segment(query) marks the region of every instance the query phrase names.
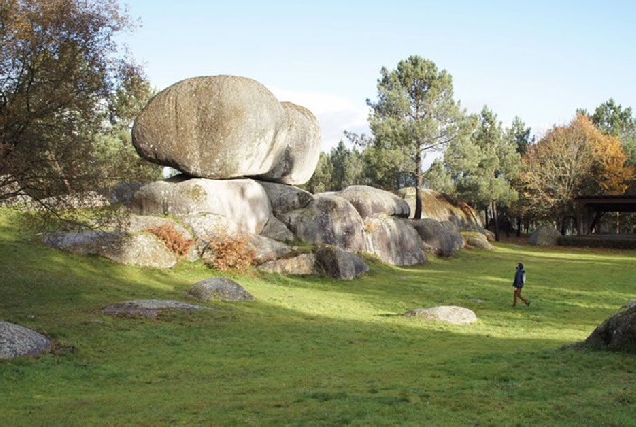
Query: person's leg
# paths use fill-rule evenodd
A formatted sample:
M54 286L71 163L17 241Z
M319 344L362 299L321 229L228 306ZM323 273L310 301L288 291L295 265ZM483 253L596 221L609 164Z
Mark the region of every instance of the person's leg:
M518 300L519 293L521 289L516 287L514 289L513 298L513 302L512 307L516 307L517 303L517 298Z

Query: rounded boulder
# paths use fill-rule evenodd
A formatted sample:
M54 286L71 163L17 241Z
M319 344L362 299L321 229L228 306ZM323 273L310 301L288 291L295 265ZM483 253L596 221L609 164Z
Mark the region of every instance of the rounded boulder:
M152 162L175 168L192 176L219 179L260 175L269 172L275 159L271 154L276 139L284 139L282 134L287 132L287 118L281 104L265 86L249 78L234 76L212 76L191 78L176 83L156 95L138 116L132 130L132 141L140 156Z

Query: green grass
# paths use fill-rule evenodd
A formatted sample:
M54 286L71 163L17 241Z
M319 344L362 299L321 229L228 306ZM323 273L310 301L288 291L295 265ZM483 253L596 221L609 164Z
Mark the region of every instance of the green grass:
M629 301L636 299L633 275L636 262L634 251L556 250L500 243L495 251L465 250L453 259L431 259L430 264L415 268L398 268L372 263L370 275L351 281L260 275L233 277L259 300L253 303L208 303L212 310L201 312L168 312L156 320L111 318L100 311L107 305L133 299L176 299L191 302L183 294L197 281L218 275L200 264L184 264L170 271L120 266L96 257L81 257L46 248L35 237L18 232L7 212L0 214L0 320L21 324L46 334L56 342L53 352L40 357L0 362L0 424L8 426L139 425L469 425L606 425L621 426L636 425L636 358L632 355L584 351L567 346L585 339L595 327ZM441 325L401 316L408 309L456 304L474 310L480 321L470 326ZM512 310L512 279L517 261L524 262L529 279L525 292L533 305Z

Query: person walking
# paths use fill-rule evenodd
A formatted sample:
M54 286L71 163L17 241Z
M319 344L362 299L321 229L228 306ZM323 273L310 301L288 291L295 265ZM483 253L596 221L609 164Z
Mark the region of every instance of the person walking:
M521 293L526 281L526 275L523 264L519 262L517 265L513 283L514 290L513 299L513 303L512 307L516 307L518 299L522 300L526 305L526 306L530 306L530 300L524 297Z

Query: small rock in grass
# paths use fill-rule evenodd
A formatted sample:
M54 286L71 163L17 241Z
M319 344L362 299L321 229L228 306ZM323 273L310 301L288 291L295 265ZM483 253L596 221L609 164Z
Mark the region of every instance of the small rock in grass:
M103 312L115 317L142 317L155 319L166 309L193 311L204 310L210 308L185 303L177 301L165 300L136 300L132 301L128 301L106 307Z
M36 356L48 350L52 345L50 340L43 335L28 328L7 322L0 321L0 359L10 359L23 356Z
M189 294L194 298L201 301L210 301L214 300L235 302L244 301L255 301L255 298L246 290L242 286L230 279L220 277L216 277L198 282L190 289Z
M440 306L426 309L422 308L416 308L405 313L404 316L410 316L422 318L430 321L441 322L459 325L468 324L472 324L476 322L477 318L475 314L472 310L456 306Z

